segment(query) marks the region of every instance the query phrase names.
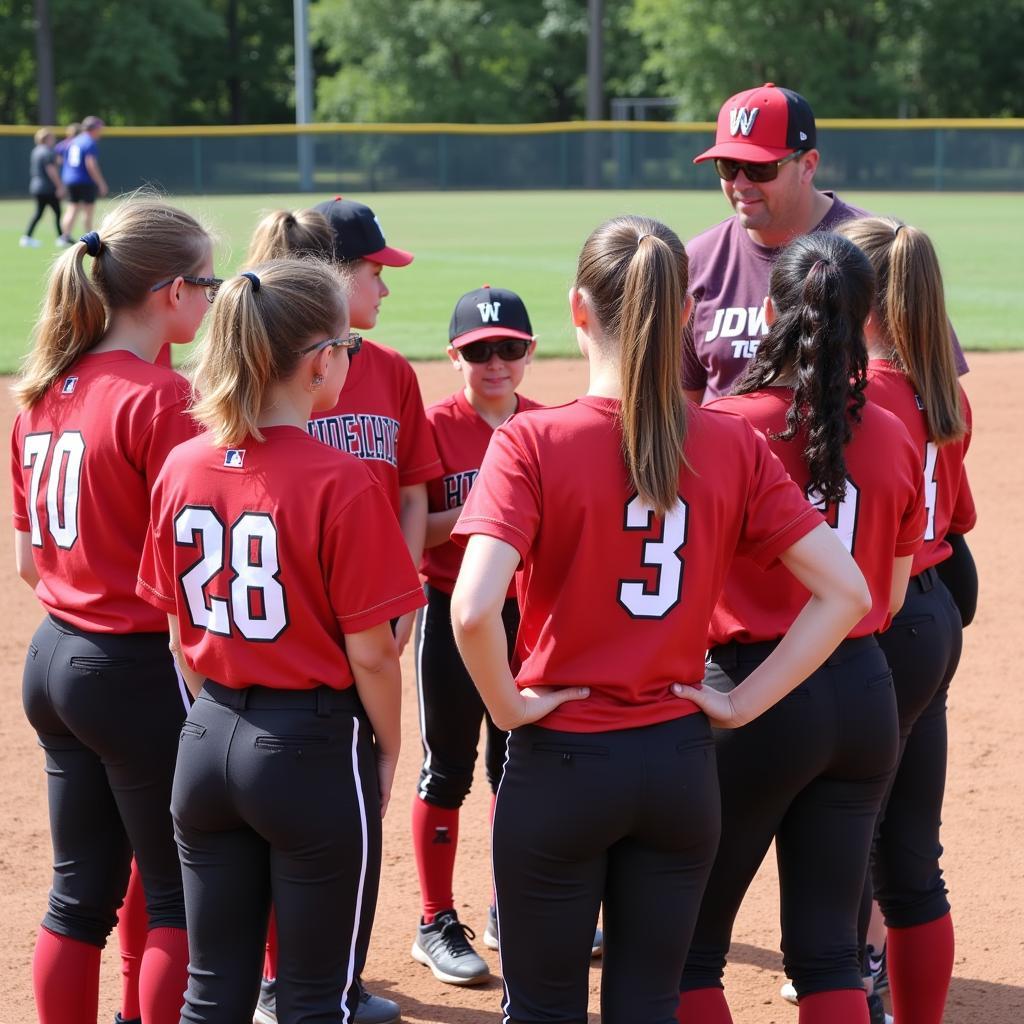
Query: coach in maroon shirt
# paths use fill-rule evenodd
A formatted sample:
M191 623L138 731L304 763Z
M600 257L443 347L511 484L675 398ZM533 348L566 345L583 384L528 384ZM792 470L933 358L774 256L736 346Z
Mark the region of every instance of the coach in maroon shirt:
M768 330L763 313L771 267L779 250L795 237L815 231L832 231L842 222L868 213L845 203L832 192L816 190L813 180L819 163L814 113L806 100L796 92L767 83L761 87L735 94L719 110L715 145L695 159L697 163L713 159L724 194L736 214L693 238L686 246L690 262L690 286L695 302L693 317L683 336L683 384L694 401L709 401L728 393ZM960 374L968 370L961 350L954 338Z

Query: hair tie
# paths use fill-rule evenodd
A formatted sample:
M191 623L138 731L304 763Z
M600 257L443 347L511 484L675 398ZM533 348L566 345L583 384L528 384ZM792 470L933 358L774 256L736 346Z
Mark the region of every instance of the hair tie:
M79 241L85 244L87 253L90 257L94 258L98 257L103 250L104 246L97 231L90 231L81 237Z
M651 233L643 233L638 236L637 241L637 247L646 237L652 237Z
M260 290L261 284L259 277L253 272L245 271L240 275L250 280L253 292L256 293Z
M894 239L899 235L900 230L906 227L906 224L900 222L894 229L893 234Z
M829 258L820 258L813 264L808 272L808 276L816 272L820 268L825 268L833 265L833 261Z

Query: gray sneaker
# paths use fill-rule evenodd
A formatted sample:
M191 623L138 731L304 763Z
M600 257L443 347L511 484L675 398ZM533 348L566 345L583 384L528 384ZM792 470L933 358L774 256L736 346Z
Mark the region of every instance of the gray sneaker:
M489 979L490 972L487 964L475 951L468 940L476 936L472 930L460 922L454 910L447 910L436 915L434 921L428 925L420 924L411 951L413 959L430 968L435 977L446 983L456 985L471 985L483 983Z
M353 1019L355 1024L397 1024L400 1020L400 1009L397 1003L391 1000L370 994L362 985L361 981L357 981L358 1003ZM276 1003L276 981L264 978L261 982L260 996L253 1018L253 1024L277 1024Z
M488 910L488 920L484 935L484 943L486 947L495 950L499 949L498 925L495 907L491 905ZM600 957L603 953L603 931L598 927L595 932L591 953L591 957Z

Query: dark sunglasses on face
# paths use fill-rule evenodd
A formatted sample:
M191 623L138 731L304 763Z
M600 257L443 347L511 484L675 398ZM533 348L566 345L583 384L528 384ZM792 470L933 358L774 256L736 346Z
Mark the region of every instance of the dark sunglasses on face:
M207 301L212 304L223 279L215 277L199 277L184 275L179 275L185 283L205 288L204 289ZM155 292L172 284L177 277L155 284L150 290Z
M515 361L525 357L531 342L520 339L506 339L498 341L489 342L481 341L471 343L456 350L458 356L471 363L487 363L496 353L502 361Z
M749 181L753 183L762 183L771 181L776 179L780 167L804 154L805 150L797 150L789 155L777 161L767 162L747 162L721 158L716 158L714 162L717 173L722 180L733 182L742 170Z
M326 348L342 348L347 349L350 358L354 356L359 352L362 342L362 336L354 332L350 332L344 337L329 339L300 350L299 355L308 354Z

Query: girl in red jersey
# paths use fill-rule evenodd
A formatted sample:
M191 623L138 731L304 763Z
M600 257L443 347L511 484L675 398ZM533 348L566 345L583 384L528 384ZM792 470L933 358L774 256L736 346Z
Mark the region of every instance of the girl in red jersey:
M913 554L921 545L925 517L919 456L899 420L865 400L867 357L862 329L874 295L874 273L865 255L845 238L821 232L796 239L774 264L766 312L771 330L732 396L709 404L710 411L733 413L759 429L807 497L820 507L863 573L872 595L871 606L819 669L752 727L715 736L722 799L722 839L702 904L682 983L679 1022L721 1024L731 1021L721 982L738 906L774 838L778 859L784 963L798 993L801 1024L868 1024L868 1009L861 978L857 921L874 820L895 762L898 738L895 701L888 665L875 637L903 602ZM712 618L705 686L734 694L786 636L807 595L801 582L780 568L764 574L743 558L734 562Z
M100 957L128 880L133 849L144 885L148 927L139 978L141 1015L147 1023L177 1021L187 959L181 877L168 809L178 733L185 714L183 692L168 653L167 620L135 595L135 580L149 518L151 487L170 449L195 434L187 411L188 387L180 376L153 363L164 342L191 342L218 282L212 275L210 237L192 217L158 201L127 201L61 256L52 273L35 344L14 391L21 410L14 425L12 455L16 552L19 573L34 589L48 614L31 643L24 673L24 708L46 754L54 865L53 883L33 962L36 1001L42 1024L73 1024L96 1021Z
M960 545L977 518L963 462L970 440L971 410L956 374L937 255L926 233L887 217L853 221L840 232L862 248L876 270L879 285L867 331L869 354L867 399L901 418L924 461L923 483L928 515L924 546L915 554L906 603L879 640L892 669L900 721L900 758L879 826L873 863L874 889L888 928L887 958L894 1017L901 1024L941 1024L953 962L953 927L939 860L942 851L939 836L947 756L946 696L962 650L961 614L936 569L951 557L951 537Z
M419 616L416 648L420 725L424 756L412 812L413 841L422 897L422 914L411 956L431 969L437 979L452 984L473 984L487 981L490 969L468 941L474 933L458 920L453 893L453 874L459 834L460 808L470 790L482 721L486 721L486 775L493 794L498 788L506 753L506 734L491 721L458 653L451 627L450 604L463 553L449 538L477 474L494 430L514 414L540 406L516 393L536 345L526 307L517 293L486 285L459 298L450 323L448 356L463 378L463 389L426 409L445 475L428 483L429 510L425 556L420 570L426 581L427 606ZM501 610L511 660L520 613L512 586ZM498 944L491 910L484 942Z
M467 547L452 603L453 626L467 666L496 725L511 731L506 769L498 792L492 841L507 1022L586 1021L591 942L602 902L605 938L601 1002L604 1024L670 1024L675 1018L680 974L719 832L719 801L710 725L702 710L736 725L755 719L818 666L870 605L864 582L852 560L749 424L689 405L681 390L679 336L689 310L686 253L675 233L652 219L625 216L597 228L583 248L570 301L581 349L590 362L590 392L568 406L518 415L496 431L453 537ZM743 553L766 567L781 559L811 591L806 606L772 656L731 696L700 688L708 623L730 561ZM510 581L522 563L518 678L510 672L501 614Z
M273 903L280 940L277 1011L281 1021L351 1022L358 998L355 985L372 920L380 868L381 817L388 803L399 747L400 669L388 620L423 605L422 589L382 490L364 465L311 439L304 427L312 412L335 404L359 338L350 334L344 292L334 269L315 260L267 263L230 280L221 291L198 362L196 418L210 431L172 452L153 489L153 514L137 591L166 614L179 664L197 700L183 726L171 804L181 856L189 929L190 965L183 1022L250 1021L257 1002L268 913Z

